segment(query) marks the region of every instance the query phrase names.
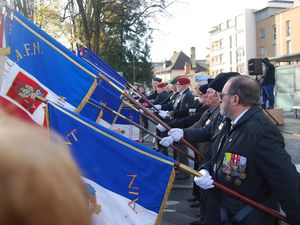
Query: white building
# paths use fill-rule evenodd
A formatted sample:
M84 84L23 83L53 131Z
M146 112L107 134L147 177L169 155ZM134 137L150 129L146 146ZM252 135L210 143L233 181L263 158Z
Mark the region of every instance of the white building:
M210 33L210 51L209 55L210 71L210 75L215 76L221 72L225 72L236 71L242 73L242 74L247 73L247 65L248 59L256 56L256 31L254 9L245 9L243 13L226 20L213 27Z
M235 71L244 74L248 74L248 59L257 57L256 46L257 35L256 32L256 22L275 13L283 10L292 6L294 2L290 1L278 0L268 1L266 8L259 10L249 9L245 9L238 15L232 17L232 18L225 20L214 26L212 28L210 32L210 42L209 46L210 50L209 55L210 75L215 76L221 72L226 72Z

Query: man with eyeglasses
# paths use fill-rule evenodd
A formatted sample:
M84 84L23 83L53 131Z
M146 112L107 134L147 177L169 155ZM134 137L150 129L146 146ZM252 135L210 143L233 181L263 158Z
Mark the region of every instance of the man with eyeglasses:
M171 133L176 136L177 131L183 133L188 133L188 136L193 135L195 136L195 140L192 143L196 144L197 149L205 155L206 153L210 151L210 145L209 140L202 142L198 142L197 129L205 129L208 133L208 134L212 133L211 129L211 125L214 121L221 122L223 118L220 114L220 110L219 105L220 103L219 98L219 94L227 81L232 77L240 75L239 73L233 72L229 72L227 73L221 73L213 80L208 84L208 88L205 92L203 96L205 105L209 105L209 109L205 111L197 122L192 125L188 128L183 130L177 128L171 130ZM193 189L193 194L196 198L198 204L193 204L192 206L198 205L200 208L200 217L196 220L190 223L193 225L202 225L206 223L205 215L207 199L205 193L198 188L197 184ZM161 139L161 144L165 146L169 146L174 141L172 136ZM194 169L198 169L201 162L201 158L197 155L196 159L199 159L194 164Z
M213 182L216 181L243 195L253 199L275 210L279 208L279 202L284 212L286 213L289 225L295 225L300 224L300 211L299 174L291 161L290 157L284 148L285 144L282 135L275 125L269 120L262 110L259 104L260 94L260 89L258 83L249 76L238 76L230 79L225 85L220 96L220 113L226 118L220 125L213 124L215 131L210 137L211 147L211 151L207 156L201 166L200 172L203 176L194 178L195 183L201 188L207 190L209 197L207 208L207 225L224 224L228 224L251 225L255 224L264 225L276 225L278 221L274 218L221 191L214 188ZM202 139L201 132L198 132L200 140Z

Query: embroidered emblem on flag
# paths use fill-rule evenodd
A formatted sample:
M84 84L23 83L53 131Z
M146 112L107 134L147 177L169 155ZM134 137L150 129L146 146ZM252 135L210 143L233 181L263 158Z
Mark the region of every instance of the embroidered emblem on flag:
M47 91L42 88L39 84L21 72L19 72L13 82L7 93L7 97L8 96L16 101L29 112L33 114L40 104L43 104L39 101L34 99L38 96L46 97L48 93Z

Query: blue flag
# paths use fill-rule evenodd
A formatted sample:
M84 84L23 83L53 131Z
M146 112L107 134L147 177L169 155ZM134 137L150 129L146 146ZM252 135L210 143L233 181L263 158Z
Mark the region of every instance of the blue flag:
M101 74L102 74L116 85L122 89L123 90L126 88L127 80L123 77L108 64L99 56L97 55L88 48L80 48L78 52L78 54L80 57L88 62L90 62L94 67L98 69Z
M89 97L93 92L97 85L98 71L75 54L66 48L18 12L14 12L13 18L10 24L6 24L5 29L6 38L12 53L6 57L3 80L1 84L1 96L19 107L33 119L37 123L42 124L44 119L44 105L35 99L36 95L41 96L56 102L71 110L75 110L80 111Z
M93 213L93 224L106 224L125 225L129 224L150 225L159 224L160 219L164 203L167 197L174 178L173 160L144 146L139 144L113 132L97 124L55 104L48 103L49 126L51 131L55 131L60 134L71 148L71 152L80 169L90 195L90 206Z

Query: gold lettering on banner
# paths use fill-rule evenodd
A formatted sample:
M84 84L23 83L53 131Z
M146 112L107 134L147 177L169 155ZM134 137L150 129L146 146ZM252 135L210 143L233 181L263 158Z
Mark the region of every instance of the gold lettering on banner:
M78 139L75 135L75 134L77 131L77 129L75 129L73 130L65 136L65 139L68 141L64 142L68 145L72 145L72 141L76 141L77 143Z
M17 62L21 60L23 58L20 52L16 49L15 51L16 55L16 58Z
M137 215L138 213L136 210L136 202L140 199L138 198L137 198L133 200L128 203L128 205Z
M134 187L132 186L135 179L136 179L137 175L127 175L128 177L132 177L131 181L128 186L128 188L135 189L140 189L138 187Z
M128 186L129 192L128 192L130 195L139 196L139 192L136 190L139 190L139 187L135 186L134 187L134 183L138 175L128 175L126 176L131 177L131 180ZM137 214L138 212L136 210L136 203L139 199L139 197L135 197L135 199L131 200L128 204L129 207Z
M30 44L24 44L24 48L26 53L27 54L23 56L30 56L30 52L31 48L30 50Z
M16 56L16 60L17 62L26 57L34 56L43 54L43 53L40 48L40 44L39 42L35 42L33 43L25 43L23 44L23 48L19 49L16 49L15 52Z
M33 45L33 54L36 55L40 55L41 54L40 47L40 43L38 42L36 43L31 44Z

